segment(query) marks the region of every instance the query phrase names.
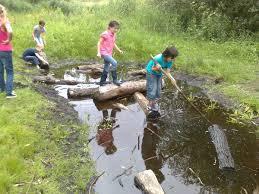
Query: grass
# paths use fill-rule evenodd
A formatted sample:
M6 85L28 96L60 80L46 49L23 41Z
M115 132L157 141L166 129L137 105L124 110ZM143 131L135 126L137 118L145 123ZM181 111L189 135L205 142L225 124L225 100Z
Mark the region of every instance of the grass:
M1 155L0 164L0 193L25 193L30 186L29 193L36 193L40 192L49 193L61 193L74 192L84 188L85 184L93 173L91 162L87 159L88 149L85 148L79 152L78 150L83 148L74 148L68 149L63 145L68 142L66 138L72 133L79 133L80 137L76 143L72 143L72 147L83 143L83 138L87 136L88 129L75 123L66 121L62 123L54 119L55 109L56 105L48 101L38 93L28 86L27 88L17 89L16 92L18 96L16 99L6 99L4 94L0 94L0 132L0 151ZM17 79L24 82L23 76L18 76ZM87 162L82 163L83 157ZM79 156L84 155L85 157Z

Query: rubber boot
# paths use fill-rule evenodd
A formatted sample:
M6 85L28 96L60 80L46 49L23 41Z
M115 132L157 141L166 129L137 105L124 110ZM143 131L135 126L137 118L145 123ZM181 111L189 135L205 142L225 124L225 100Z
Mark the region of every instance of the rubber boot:
M103 72L101 76L100 82L100 86L104 86L106 84L106 80L108 75L108 72L104 71Z
M121 84L117 79L117 71L115 70L113 71L111 71L112 76L113 80L113 83L118 86L122 85Z

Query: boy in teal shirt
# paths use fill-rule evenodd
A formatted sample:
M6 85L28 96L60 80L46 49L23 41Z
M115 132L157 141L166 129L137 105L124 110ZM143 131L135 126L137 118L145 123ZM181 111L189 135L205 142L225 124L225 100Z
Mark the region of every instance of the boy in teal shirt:
M160 116L158 103L157 103L161 95L162 77L162 73L160 70L161 68L168 72L170 72L170 70L175 60L178 55L178 53L177 49L173 46L172 47L168 47L164 50L162 54L159 54L153 58L156 60L150 60L146 66L147 76L146 75L147 83L146 87L147 89L147 97L149 101L149 108L150 112L148 116L150 118L155 118Z

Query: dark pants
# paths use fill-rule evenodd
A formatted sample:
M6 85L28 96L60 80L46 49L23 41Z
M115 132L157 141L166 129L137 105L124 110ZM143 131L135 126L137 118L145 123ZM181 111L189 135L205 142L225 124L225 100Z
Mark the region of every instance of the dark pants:
M32 63L34 65L40 65L40 63L39 59L35 56L25 56L23 59L28 62Z
M13 68L12 51L4 51L6 52L0 51L0 88L1 92L7 91L6 92L7 95L11 95L13 90L13 74L14 76ZM6 81L5 83L4 74L4 69L6 72Z

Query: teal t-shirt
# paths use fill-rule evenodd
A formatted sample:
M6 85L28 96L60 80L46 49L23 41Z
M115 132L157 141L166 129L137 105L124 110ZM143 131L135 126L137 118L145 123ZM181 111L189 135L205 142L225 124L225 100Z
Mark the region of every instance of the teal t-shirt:
M168 69L172 68L173 62L174 61L168 62L165 61L163 56L161 55L163 54L160 54L154 57L157 62L161 65L162 69ZM156 71L152 70L152 67L156 65L155 64L153 60L150 60L146 66L146 71L151 74L156 75L162 75L162 72L160 71Z

